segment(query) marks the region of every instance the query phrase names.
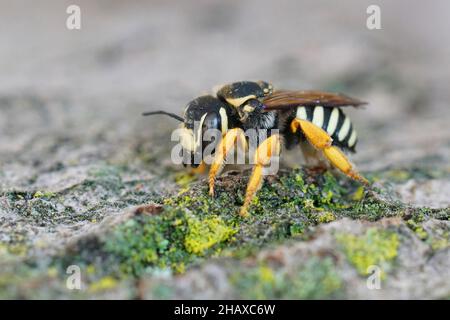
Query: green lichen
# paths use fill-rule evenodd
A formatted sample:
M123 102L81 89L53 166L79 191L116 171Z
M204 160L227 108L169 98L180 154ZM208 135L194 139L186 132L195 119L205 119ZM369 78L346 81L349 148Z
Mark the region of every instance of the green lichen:
M328 223L333 221L337 219L336 218L335 215L331 212L319 212L316 219L318 223Z
M431 241L431 246L434 251L443 250L444 250L450 247L450 242L448 239L448 234L446 239L439 238L441 239L434 239L434 237Z
M193 174L184 172L179 172L181 173L177 173L174 177L175 181L178 185L186 190L192 182L196 181L197 177Z
M130 168L106 164L89 171L87 179L67 189L54 193L43 190L2 192L5 208L38 225L70 224L79 221L101 221L105 213L128 209L135 205L152 202L164 204L162 213L139 213L102 234L79 242L75 250L56 257L56 263L49 266L44 273L34 276L30 268L15 277L14 270L0 273L0 289L9 290L13 287L21 287L20 292L11 291L12 296L19 297L26 291L28 280L51 278L60 285L68 265L77 264L82 268L84 283L89 294L100 294L114 289L115 284L121 285L124 276L131 281L147 273L153 275L179 273L213 256L223 256L239 259L255 256L265 246L278 244L295 237L295 241L308 240L318 225L346 217L354 219L374 220L395 216L403 218L415 233L434 250L444 250L449 247L448 232L436 235L423 224L430 218L449 220L450 209L410 208L387 197L388 191L364 187L348 179L328 173L317 175L305 170L280 171L278 177L267 177L250 208L250 216L244 219L237 214L242 204L248 177L244 174L226 176L218 179L215 199L209 196L206 181L193 183L191 175L181 174L176 179L181 191L165 198L155 191L151 181L140 180ZM309 260L298 269L288 271L264 264L250 270L240 271L234 285L241 293L241 298L335 298L341 295L342 281L336 273L333 259ZM394 261L399 241L396 234L376 230L360 236L341 234L337 236L343 251L361 275L367 275L367 267L372 264L381 265L384 277ZM30 240L16 228L7 242L0 244L0 260L22 259L28 255ZM169 287L159 286L157 297L168 297L173 293ZM85 194L96 195L86 199Z
M152 295L157 299L167 300L168 299L172 299L173 293L173 288L165 284L156 284L152 289Z
M339 275L332 258L327 258L320 260L317 258L312 258L308 260L303 268L297 275L293 277L293 284L286 296L296 299L316 299L337 298L341 295L342 281Z
M384 202L379 199L373 194L369 194L359 201L355 201L353 205L346 212L346 216L356 219L365 219L371 221L375 221L384 218L399 216L401 216L404 209L404 205L399 202Z
M300 223L295 223L290 226L290 233L292 236L296 236L301 235L305 232L305 226Z
M97 222L105 215L111 212L147 202L158 197L151 184L139 179L130 179L135 173L132 169L119 165L103 164L89 170L86 178L78 183L56 192L45 190L22 191L18 190L5 191L2 195L5 199L6 209L24 218L29 222L43 227L62 224L74 224L82 221Z
M221 217L213 215L200 218L189 212L174 208L166 207L162 214L154 216L138 216L129 220L114 231L112 235L108 237L105 243L105 250L114 259L119 259L121 273L138 275L148 272L156 272L157 270L169 268L176 272L183 272L186 264L193 262L199 257L208 256L220 251L220 245L232 240L232 236L236 233L237 229L224 221Z
M396 258L400 242L397 234L389 231L370 228L361 236L340 233L336 235L336 239L341 246L349 262L355 267L359 274L366 276L370 272L369 267L374 265L381 268L381 277L384 279L391 266L392 261Z
M344 188L340 186L335 177L329 173L316 177L313 181L309 175L305 177L304 172L298 170L289 175L284 175L280 178L278 183L272 184L265 184L258 194L257 200L254 204L253 209L256 214L265 212L271 210L287 209L291 211L297 210L301 210L305 212L310 212L328 210L338 210L346 207L351 199L348 199Z
M240 297L248 299L321 299L338 298L341 292L342 280L335 269L332 259L327 257L323 259L313 258L309 260L302 266L295 270L286 271L282 269L278 270L272 268L266 265L260 265L259 267L233 274L231 278L231 282L234 286Z
M391 169L373 173L370 175L374 178L378 180L382 179L394 183L403 183L407 181L412 179L416 181L420 181L433 179L437 179L448 178L450 174L450 169L446 168L422 167L416 166L418 167L399 168Z
M223 185L219 179L216 190L216 197L212 198L208 193L207 185L202 183L193 184L190 188L173 197L164 199L164 212L154 215L139 215L120 225L106 238L104 248L107 260L118 261L120 273L126 275L139 275L148 272L152 273L167 269L173 272L181 272L197 260L218 254L241 258L255 253L258 249L267 244L280 242L293 237L307 238L310 230L316 225L333 221L341 217L358 215L362 207L367 209L367 200L373 205L381 206L385 205L364 191L361 200L353 200L352 195L360 186L348 180L339 180L330 173L312 176L306 170L295 170L288 173L284 172L277 178L266 181L251 207L249 218L242 218L238 213L243 200L247 178L240 176L230 176L234 183ZM381 217L377 215L373 219Z
M413 175L411 171L412 170L397 169L399 170L392 170L385 173L385 175L390 181L401 182L405 181L412 178Z
M406 223L409 228L422 240L426 240L428 238L428 234L417 220L411 219L406 222Z
M139 214L110 230L101 242L99 253L94 254L80 246L79 259L89 265L95 265L98 274L97 278L113 274L121 276L139 276L146 273L173 272L178 273L208 257L218 255L241 259L256 254L263 246L279 243L294 237L301 240L308 240L317 225L330 222L345 217L357 219L377 220L384 217L403 216L406 210L401 204L388 202L377 196L377 190L369 190L350 180L337 178L333 174L313 175L307 170L293 170L280 172L277 177L267 178L251 207L249 217L243 219L238 213L243 200L248 179L245 175L232 175L218 179L214 198L209 195L207 184L203 182L193 183L187 189L163 200L164 210L156 214ZM356 259L359 271L371 264L390 259L381 248L381 254L370 246L370 239L367 247L361 246L355 254L351 246L348 252L349 257ZM418 217L426 218L434 213L411 208L410 213ZM91 260L90 256L102 256L101 262ZM359 251L369 251L362 254L361 261L357 259ZM345 240L353 240L342 236L341 243ZM370 258L372 250L375 252L374 258ZM92 176L102 177L101 173ZM374 235L374 241L379 240ZM365 275L366 270L360 272Z
M43 191L39 190L34 194L33 198L44 198L49 199L55 196L57 194L51 191Z
M27 254L29 249L27 245L20 243L13 243L5 246L0 244L0 252L2 251L2 247L4 247L8 253L9 253L18 257L25 257Z
M118 261L121 273L128 274L139 275L151 270L151 268L175 268L185 260L188 260L188 256L184 248L183 244L186 231L186 219L184 215L181 211L171 211L164 215L155 217L143 216L138 216L117 227L109 237L105 241L104 249L109 256Z

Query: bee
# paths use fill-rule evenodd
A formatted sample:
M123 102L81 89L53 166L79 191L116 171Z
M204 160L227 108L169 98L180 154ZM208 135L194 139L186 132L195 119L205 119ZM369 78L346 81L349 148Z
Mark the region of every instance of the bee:
M196 168L202 161L193 161L200 158L205 148L212 143L215 148L209 172L209 193L213 197L216 177L221 173L228 155L238 145L248 151L248 138L244 132L249 129L264 130L276 129L276 133L259 142L254 155L254 164L246 190L244 202L240 210L241 216L247 216L249 207L255 195L262 185L265 170L274 157L279 157L283 145L287 150L299 145L307 162L313 160L326 161L347 176L364 184L369 183L355 168L345 155L344 151L354 152L358 140L356 131L350 119L344 112L345 107L358 107L367 103L338 93L315 91L275 90L270 83L263 81L239 81L219 87L215 95L204 95L193 100L187 104L182 117L162 110L144 113L143 115L165 114L182 122L180 142L184 150L189 151L192 157L182 163ZM203 141L202 136L209 129L219 130L221 138L214 141ZM199 125L195 126L196 121Z

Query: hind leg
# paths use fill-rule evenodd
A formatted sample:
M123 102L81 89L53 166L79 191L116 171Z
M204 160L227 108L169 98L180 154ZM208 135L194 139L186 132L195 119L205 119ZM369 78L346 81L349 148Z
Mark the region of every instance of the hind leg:
M368 181L364 177L359 174L344 154L338 147L332 145L332 138L328 134L328 133L321 128L306 120L294 119L291 123L291 129L294 133L300 128L309 142L316 148L322 151L331 164L347 176L364 184L368 184Z

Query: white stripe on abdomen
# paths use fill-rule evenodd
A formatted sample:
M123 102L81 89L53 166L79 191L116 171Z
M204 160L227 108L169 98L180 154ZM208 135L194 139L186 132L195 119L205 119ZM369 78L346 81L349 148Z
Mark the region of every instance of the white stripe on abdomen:
M348 145L350 148L354 146L356 142L357 136L356 130L354 129L353 128L352 133L348 141Z
M327 127L326 131L330 136L334 134L335 130L336 130L339 119L339 109L337 108L333 108L333 110L330 116Z
M324 120L324 110L322 106L318 106L314 108L312 123L319 127L320 128L322 128Z
M296 118L303 120L309 120L307 119L307 115L306 108L304 107L298 107L297 110L296 114Z
M339 141L343 141L347 135L350 129L350 124L351 126L350 120L346 115L345 118L344 122L339 131L338 137Z

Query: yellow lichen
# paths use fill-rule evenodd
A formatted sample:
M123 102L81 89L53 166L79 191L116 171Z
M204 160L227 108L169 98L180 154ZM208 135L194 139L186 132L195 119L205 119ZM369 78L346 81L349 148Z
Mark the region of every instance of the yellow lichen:
M428 235L424 228L418 223L416 221L412 220L408 220L407 223L408 227L413 230L418 237L422 240L426 240L428 237Z
M259 269L259 274L260 280L264 282L271 283L275 281L275 277L274 273L272 269L266 266L261 266Z
M55 193L51 191L37 191L33 196L33 198L51 198L55 196Z
M369 267L374 265L381 267L381 278L383 279L386 274L386 269L389 268L389 262L393 260L397 255L400 242L396 233L371 228L370 227L363 236L357 236L350 234L338 234L336 237L338 241L341 245L350 263L354 265L360 275L368 275L370 271Z
M86 269L86 271L88 275L92 275L95 274L96 270L95 266L91 264L92 265L88 265Z
M103 291L107 290L112 289L117 286L117 280L112 277L108 276L102 278L98 281L93 283L89 286L89 291L92 292L96 292Z
M181 173L177 173L175 176L175 181L178 185L184 189L185 188L189 187L190 184L197 179L197 176L193 174L182 172Z
M48 267L47 273L48 277L52 278L56 278L58 274L58 271L56 267L50 267L49 269Z
M431 246L434 251L446 249L446 248L450 247L450 244L448 240L447 239L443 239L435 240L433 239L431 243Z
M213 215L202 220L193 215L188 215L187 219L188 227L188 233L185 238L184 243L187 252L199 255L203 255L207 249L208 249L219 243L229 240L237 231L234 227L227 225L219 216Z
M389 178L396 181L404 181L410 178L411 176L411 172L406 170L400 169L398 170L393 170L388 172L387 174L388 178Z
M364 196L365 190L363 186L361 186L353 193L352 198L352 200L356 201L360 201Z
M320 212L317 217L317 221L320 223L328 223L333 221L337 219L336 218L335 215L331 212Z

